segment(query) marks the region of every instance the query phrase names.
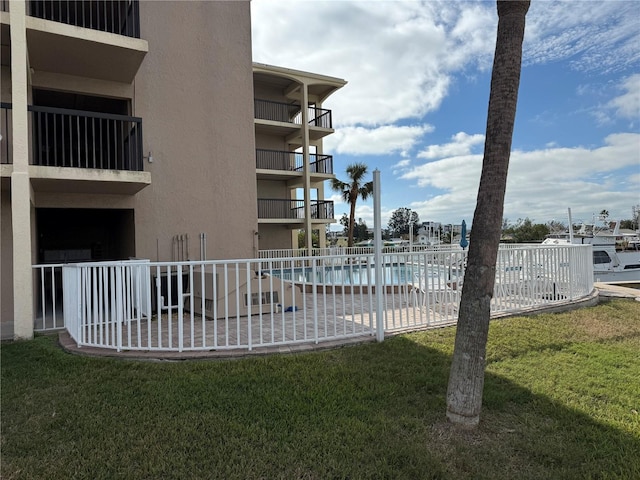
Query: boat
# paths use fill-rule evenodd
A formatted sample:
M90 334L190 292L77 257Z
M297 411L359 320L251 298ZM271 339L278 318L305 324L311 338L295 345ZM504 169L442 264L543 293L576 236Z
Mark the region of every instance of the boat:
M593 249L593 261L594 281L605 283L640 282L640 244L633 242L624 242L624 249L619 249L623 237L619 231L619 220L612 229L607 225L599 227L594 223L589 224L583 223L581 227L577 233L569 232L548 235L542 243L543 245L582 244L591 244Z

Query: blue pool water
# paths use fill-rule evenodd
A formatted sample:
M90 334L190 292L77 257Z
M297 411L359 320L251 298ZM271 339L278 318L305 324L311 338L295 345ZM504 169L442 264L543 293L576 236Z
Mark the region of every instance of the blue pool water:
M315 267L315 283L327 285L364 285L375 284L375 268L371 265L352 264L352 265L320 266ZM385 284L396 284L417 283L426 271L430 281L439 279L445 281L449 276L444 267L440 268L433 266L428 267L398 263L383 265L383 280ZM299 283L313 283L314 272L312 268L287 268L285 269L275 269L271 272L274 276Z

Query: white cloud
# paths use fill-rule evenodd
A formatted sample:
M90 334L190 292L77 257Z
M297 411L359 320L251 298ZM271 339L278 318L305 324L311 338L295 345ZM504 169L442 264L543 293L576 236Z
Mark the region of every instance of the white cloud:
M410 159L404 159L400 161L393 166L395 168L402 168L407 167L409 166L411 162Z
M550 148L526 152L514 151L511 156L505 202L505 217L514 218L527 216L544 221L562 214L567 207L572 207L577 216L587 219L591 213L584 205L600 205L612 212L624 212L633 204L637 203L640 189L640 175L628 175L628 168L638 168L640 157L638 146L640 142L640 133L612 134L605 139L605 145L591 149L583 147L563 148ZM472 218L479 182L482 160L482 155L463 155L445 158L417 166L400 177L417 182L419 187L436 187L441 193L431 198L411 205L419 212L421 219Z
M450 88L453 72L466 68L468 63L488 68L495 41L495 12L486 5L451 2L416 2L412 1L366 2L353 1L329 2L290 0L253 0L252 4L254 60L345 78L349 83L326 102L336 112L334 118L338 126L368 125L375 126L392 123L400 119L417 118L438 108Z
M329 200L335 203L333 204L337 206L342 204L346 205L346 203L343 198L339 193L335 193L328 196L325 195L325 200Z
M637 1L585 2L548 1L550 2L533 2L527 16L526 33L523 58L524 65L555 62L566 60L576 71L591 72L604 72L621 71L637 63L640 58L640 50L638 46L640 35L637 22L638 10Z
M484 144L484 135L478 134L470 135L464 132L460 132L452 136L452 142L441 145L430 145L418 154L418 158L433 159L454 156L466 155L471 153L473 146Z
M640 118L640 74L635 74L625 79L621 87L624 93L610 101L608 106L613 109L619 117L636 121Z
M346 127L338 128L335 133L325 140L325 150L341 154L364 155L377 155L397 153L405 153L413 147L421 138L423 134L433 131L433 127L429 125L413 126L402 126L387 125L375 128L355 127Z

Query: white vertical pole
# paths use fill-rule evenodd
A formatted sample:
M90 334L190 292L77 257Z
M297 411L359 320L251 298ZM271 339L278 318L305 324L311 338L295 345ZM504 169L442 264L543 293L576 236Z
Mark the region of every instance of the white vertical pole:
M413 241L413 231L412 216L412 212L410 208L409 210L409 252L412 253Z
M374 257L375 279L376 309L376 340L381 343L384 339L383 297L383 278L382 271L383 267L382 262L382 253L381 194L380 171L376 168L373 173L373 189L374 211Z
M573 232L572 219L571 208L568 208L568 212L569 232L569 243L572 244L573 244Z

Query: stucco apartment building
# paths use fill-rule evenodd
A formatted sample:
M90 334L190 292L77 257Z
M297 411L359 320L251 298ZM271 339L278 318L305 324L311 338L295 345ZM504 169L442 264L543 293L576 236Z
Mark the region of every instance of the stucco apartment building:
M153 261L181 261L201 258L206 238L206 259L251 258L261 249L298 248L298 229L324 231L325 225L333 221L333 203L325 201L324 181L333 177L332 157L323 154L322 139L333 132L331 111L322 108L322 102L346 82L336 78L252 63L250 1L157 2L119 1L1 1L1 111L0 310L3 338L30 338L33 333L33 318L39 302L41 284L32 264L147 258Z

